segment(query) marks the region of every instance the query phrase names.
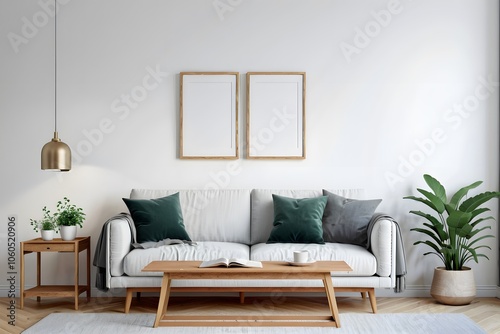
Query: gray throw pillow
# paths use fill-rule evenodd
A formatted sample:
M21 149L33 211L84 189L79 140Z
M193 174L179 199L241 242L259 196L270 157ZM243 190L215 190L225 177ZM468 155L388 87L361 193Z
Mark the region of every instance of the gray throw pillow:
M382 199L364 200L358 200L346 198L327 191L323 189L323 195L328 196L328 200L324 212L322 220L323 228L323 238L325 242L344 243L353 244L366 247L367 243L367 229L369 222L381 200Z

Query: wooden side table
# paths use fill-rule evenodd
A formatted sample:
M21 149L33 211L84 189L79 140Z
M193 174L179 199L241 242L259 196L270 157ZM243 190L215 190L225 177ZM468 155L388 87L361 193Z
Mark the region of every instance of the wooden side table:
M23 309L24 305L24 298L29 297L37 297L37 301L40 301L41 297L74 297L75 310L78 310L78 299L80 294L86 291L87 301L89 301L91 296L90 281L90 236L78 237L71 241L66 241L59 238L48 241L38 238L26 241L20 243L20 251L21 255L20 259L21 271L20 294L20 308ZM74 285L41 285L41 252L70 252L74 253ZM24 289L25 281L24 255L34 252L37 252L37 286L27 290ZM87 249L86 274L86 285L79 285L79 253Z

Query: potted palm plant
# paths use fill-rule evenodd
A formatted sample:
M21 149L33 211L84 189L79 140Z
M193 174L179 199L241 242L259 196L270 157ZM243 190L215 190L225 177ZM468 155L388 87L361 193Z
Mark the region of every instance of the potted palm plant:
M465 199L469 191L479 186L483 181L475 182L460 189L448 199L444 186L432 176L425 174L424 179L431 191L417 188L418 192L425 197L408 196L404 197L424 204L431 209L431 213L413 210L409 212L425 219L422 227L413 228L410 230L427 235L431 239L415 241L414 245L423 244L432 249L423 255L433 254L438 256L445 266L435 268L431 289L431 295L439 302L451 305L462 305L470 303L475 297L476 292L474 276L471 268L464 266L468 261L473 260L477 263L480 258L488 258L485 254L481 253L482 249L492 249L487 245L480 242L494 235L480 233L492 227L483 223L495 219L491 216L485 217L479 216L491 209L481 206L493 198L500 198L500 192L487 191Z
M83 223L85 219L85 214L82 208L70 203L70 200L65 196L62 201L57 201L57 210L56 219L61 231L61 238L64 240L71 240L75 239L76 235L76 229L78 225L81 229L83 227Z
M43 213L43 218L39 220L30 219L30 223L33 227L33 230L38 233L40 230L42 239L48 241L54 239L54 233L58 232L55 216L51 214L50 209L49 211L46 206L42 209Z

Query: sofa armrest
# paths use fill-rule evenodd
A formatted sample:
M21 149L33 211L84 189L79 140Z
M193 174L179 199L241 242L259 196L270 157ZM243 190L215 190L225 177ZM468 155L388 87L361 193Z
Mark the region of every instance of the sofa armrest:
M106 282L106 286L110 289L110 278L113 276L122 276L124 272L123 264L125 256L131 251L132 237L132 232L129 224L127 220L123 218L116 218L109 221L107 225L107 236L106 251L107 259Z
M390 276L394 287L395 283L396 255L396 226L390 219L379 219L374 225L372 230L370 244L371 242L371 251L377 259L377 275L384 277Z

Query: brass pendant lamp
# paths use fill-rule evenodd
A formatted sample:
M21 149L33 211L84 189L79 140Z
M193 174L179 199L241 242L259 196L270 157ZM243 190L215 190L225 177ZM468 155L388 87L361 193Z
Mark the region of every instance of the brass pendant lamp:
M55 113L54 122L54 136L51 141L44 145L41 152L41 170L68 171L71 169L71 151L68 145L61 141L58 136L57 127L57 18L57 0L54 0L54 50L55 48L54 57L55 67L54 82L55 89L54 94L54 109Z

